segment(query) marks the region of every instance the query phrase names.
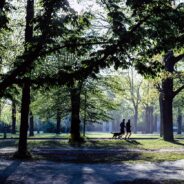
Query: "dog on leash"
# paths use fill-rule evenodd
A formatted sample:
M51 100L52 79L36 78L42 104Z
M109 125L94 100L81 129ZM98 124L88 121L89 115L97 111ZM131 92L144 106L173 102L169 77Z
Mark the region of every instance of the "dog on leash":
M111 132L113 135L113 137L111 138L117 139L121 139L124 133L118 132L113 132L115 133Z

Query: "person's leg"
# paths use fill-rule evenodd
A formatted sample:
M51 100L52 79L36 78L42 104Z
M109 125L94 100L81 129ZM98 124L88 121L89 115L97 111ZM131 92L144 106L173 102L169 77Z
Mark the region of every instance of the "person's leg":
M122 140L124 135L125 137L125 133L123 133L121 137Z
M131 134L131 132L129 132L128 140L130 138Z
M127 138L128 132L126 132L125 135L124 139L126 140Z

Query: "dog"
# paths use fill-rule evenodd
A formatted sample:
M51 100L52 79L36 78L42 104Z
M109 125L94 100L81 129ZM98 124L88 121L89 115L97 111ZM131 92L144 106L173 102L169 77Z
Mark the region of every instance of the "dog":
M121 139L124 134L125 133L117 132L110 132L114 135L113 136L112 138L117 139Z

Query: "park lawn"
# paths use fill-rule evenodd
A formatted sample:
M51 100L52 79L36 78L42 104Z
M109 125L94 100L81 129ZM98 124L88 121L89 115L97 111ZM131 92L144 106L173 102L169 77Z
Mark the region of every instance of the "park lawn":
M165 152L151 153L143 152L143 154L142 152L137 160L137 161L146 162L144 161L152 162L156 162L171 161L181 160L184 159L184 154L180 152Z
M110 163L114 162L118 163L129 162L143 162L148 161L152 162L171 161L177 160L184 159L184 155L183 152L168 152L170 151L164 152L158 149L172 149L172 150L177 149L184 148L184 140L177 140L174 142L167 142L160 139L154 140L136 140L138 141L132 140L128 141L122 140L88 140L85 144L81 145L81 148L85 148L106 149L105 154L100 156L95 154L91 156L87 155L86 156L82 155L78 157L77 162L88 163ZM68 140L28 140L28 148L30 151L36 148L71 148L71 146L68 142ZM18 140L0 140L0 149L10 147L17 147L18 143ZM108 153L108 149L114 150L119 149L136 149L143 150L140 152L121 152L120 154L115 152L113 155ZM51 155L47 157L39 157L39 159L45 159L49 160L56 159L58 158L52 158L55 157ZM33 152L33 157L38 158L34 153Z
M28 134L28 138L69 138L70 136L70 134L68 133L54 134L56 133L35 133L35 135L33 136L29 136ZM112 138L112 133L106 132L86 132L85 137L88 138L94 138L96 139L101 138ZM131 138L159 138L159 134L132 134ZM17 138L19 137L19 133L15 134L7 133L6 136L8 138ZM4 137L4 133L0 133L0 138L3 138Z
M107 149L107 153L104 155L95 155L95 154L91 156L85 155L78 156L77 162L88 163L107 163L105 162L109 163L137 162L143 162L147 161L151 162L172 161L177 160L184 159L184 154L181 152L162 152L158 149L170 149L183 148L184 142L183 140L180 140L173 143L164 141L160 139L156 139L158 140L142 140L136 141L114 140L103 140L87 141L85 144L81 145L81 148L92 148L101 149L99 148ZM40 141L30 140L28 141L29 149L31 150L35 148L63 148L61 147L67 148L71 147L68 143L68 141ZM141 152L124 152L120 154L114 154L116 155L108 154L108 149L115 149L113 150L120 149L140 149L143 151ZM50 159L57 160L57 158L54 158L46 157L46 159ZM160 152L155 152L155 150L159 151Z
M49 138L69 138L70 136L70 134L66 133L57 134L53 133L39 133L41 134L36 134L33 136L28 136L28 138L46 138L44 139Z
M173 142L168 142L163 140L163 139L145 140L115 140L111 139L113 140L99 140L91 141L90 140L84 145L89 147L93 146L101 148L115 148L124 149L122 148L129 149L133 149L131 148L138 149L148 150L165 149L183 148L184 148L184 140L176 140Z
M81 145L81 148L103 148L122 149L135 149L150 150L167 149L184 148L184 140L176 140L173 142L168 142L161 139L147 140L112 140L114 139L108 140L93 140L87 139L86 143ZM67 147L71 147L71 146L68 142L68 140L28 140L28 147L31 149L35 147L41 147L46 146L52 148L58 148ZM1 140L0 141L0 147L4 147L17 146L18 140L9 140L3 139Z
M71 135L64 133L58 135L54 133L38 133L40 134L37 133L33 136L29 136L28 134L28 139L31 138L46 138L44 139L49 138L67 138ZM7 133L6 137L9 138L19 138L19 134L18 133L16 134ZM0 133L0 138L3 138L4 136L4 134L2 133Z
M113 134L108 132L87 132L86 135L87 138L98 138L96 139L101 138L112 138ZM133 134L132 133L131 138L159 138L159 134Z
M70 134L68 133L54 134L56 133L35 133L35 135L33 136L29 136L28 134L28 138L44 138L42 139L51 138L69 138L70 136ZM86 132L85 136L86 138L97 139L99 138L100 139L112 138L112 133L106 132ZM160 138L159 134L133 134L132 133L131 138L136 139L144 139L148 138L152 139L156 139ZM17 134L15 134L7 133L6 137L9 138L18 138L19 136L18 132ZM175 138L184 138L184 135L175 135ZM4 134L2 133L0 133L0 138L3 138L4 136Z

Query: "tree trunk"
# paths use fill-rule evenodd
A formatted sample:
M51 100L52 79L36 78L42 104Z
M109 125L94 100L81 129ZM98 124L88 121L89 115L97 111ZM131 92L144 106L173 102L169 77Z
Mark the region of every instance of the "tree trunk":
M145 110L145 133L149 133L149 118L148 115L149 117L148 110L148 105L146 105Z
M172 110L173 96L173 79L171 78L166 78L168 79L164 79L164 81L162 83L163 96L161 100L163 115L163 137L165 141L172 141L174 140L173 131L173 114Z
M14 99L12 102L12 134L16 134L16 105Z
M31 110L30 112L30 119L29 117L30 121L29 134L29 136L34 136L34 118Z
M30 96L30 84L28 79L27 81L25 81L23 85L22 96L21 113L20 131L19 140L18 148L18 152L15 155L16 158L26 158L30 157L29 153L27 151L27 138L28 124L29 114Z
M159 99L160 113L160 137L163 137L163 103L162 105L163 99L162 101L163 97L163 93L161 91L159 95Z
M137 105L134 109L134 133L137 133L137 129L138 115L138 108Z
M85 100L84 104L85 102L84 106L85 104L84 109L84 113L83 126L83 137L85 137L86 128L86 124L87 112L87 91L85 91Z
M162 93L160 101L162 112L163 118L162 116L163 124L163 137L165 141L174 141L173 130L173 118L172 105L174 96L173 87L173 77L171 76L169 76L165 79L163 79L162 84ZM168 75L172 75L174 68L175 63L174 58L173 51L168 51L168 52L164 58L163 62L164 62L165 71L166 71L170 74Z
M59 109L57 109L57 123L56 130L56 134L60 134L61 126L61 117Z
M71 116L71 143L79 143L83 140L82 139L80 135L80 114L79 116L80 112L80 91L81 93L80 89L76 88L72 89L71 90L71 111L72 109Z
M30 155L27 150L27 138L28 124L29 114L30 96L30 79L28 78L24 78L23 88L22 93L21 115L20 131L19 140L18 151L15 155L15 157L20 158L26 158L30 157ZM24 46L26 51L28 51L33 38L33 23L32 21L34 17L34 0L27 0L26 13L26 19L25 38L25 42ZM30 59L26 57L25 62ZM30 71L29 69L28 71ZM29 73L28 74L29 76Z
M153 133L154 124L153 126L154 123L153 122L153 108L154 107L150 106L147 105L145 109L145 117L146 129L146 133Z
M154 118L154 122L153 120L154 123L153 128L153 132L157 132L157 125L158 117L155 113Z
M150 106L149 109L149 114L150 128L150 133L153 133L154 125L154 120L153 113L154 109L153 106Z
M182 112L180 107L178 107L178 111L177 122L178 127L177 132L177 134L181 134L182 132Z

